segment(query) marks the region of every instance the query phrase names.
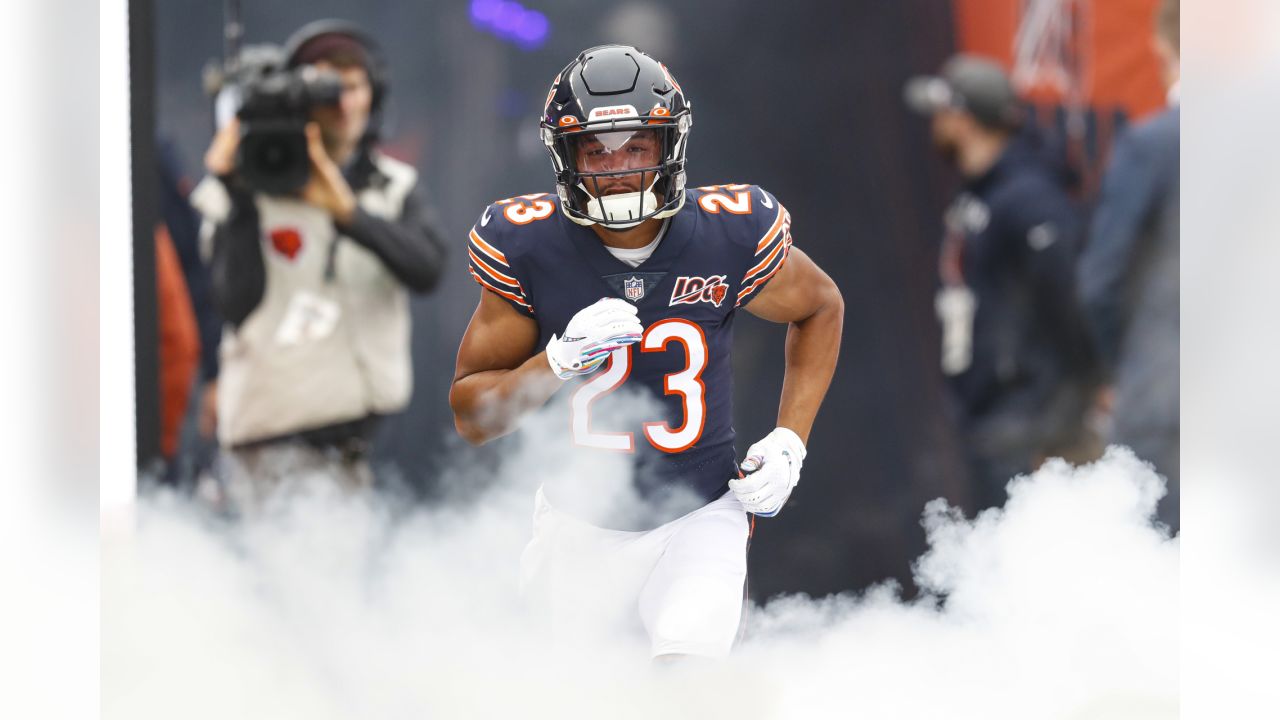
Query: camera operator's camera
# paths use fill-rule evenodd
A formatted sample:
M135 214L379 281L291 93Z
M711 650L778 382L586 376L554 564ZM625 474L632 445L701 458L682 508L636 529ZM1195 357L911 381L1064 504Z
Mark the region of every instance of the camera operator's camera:
M313 107L339 104L342 90L340 77L335 73L306 66L291 69L286 67L286 58L278 46L265 44L245 46L226 67L211 62L205 69L205 90L215 97L215 111L219 126L234 112L241 120L240 140L237 153L237 170L242 180L253 190L274 195L286 195L301 190L311 173L305 131Z
M311 66L303 66L295 69L265 68L242 85L242 100L238 114L241 121L241 134L237 162L240 176L249 187L267 194L282 195L298 191L307 183L310 171L305 128L314 107L339 104L342 90L341 80L336 73L319 70Z

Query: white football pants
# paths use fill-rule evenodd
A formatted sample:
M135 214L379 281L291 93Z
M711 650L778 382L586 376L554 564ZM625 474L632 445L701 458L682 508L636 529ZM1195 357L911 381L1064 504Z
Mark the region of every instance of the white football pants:
M746 512L731 492L686 515L652 530L637 532L601 529L552 508L540 487L536 495L532 538L521 557L520 592L548 621L557 641L601 644L642 631L647 634L651 655L683 654L711 657L726 657L735 642L741 619L750 523Z

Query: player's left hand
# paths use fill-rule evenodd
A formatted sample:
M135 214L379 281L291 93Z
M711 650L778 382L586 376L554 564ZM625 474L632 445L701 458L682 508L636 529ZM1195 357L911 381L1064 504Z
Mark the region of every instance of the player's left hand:
M316 122L309 122L306 127L307 146L311 167L310 177L302 192L303 201L327 211L333 217L335 222L342 225L349 224L353 217L356 207L356 200L353 192L337 165L329 156L323 145L320 128Z
M778 513L798 482L803 461L807 450L798 435L786 428L779 427L748 449L746 459L739 465L745 477L729 480L729 487L748 512L761 516L770 517Z

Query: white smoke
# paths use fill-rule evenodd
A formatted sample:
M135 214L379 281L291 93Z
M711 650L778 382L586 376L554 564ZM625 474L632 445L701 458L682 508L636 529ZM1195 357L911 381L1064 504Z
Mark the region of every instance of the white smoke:
M969 521L940 501L931 502L924 513L930 548L915 564L915 577L925 594L913 603L900 602L892 587L879 587L859 598L840 597L814 602L802 598L775 601L765 609L760 640L747 646L741 660L789 657L783 681L785 717L821 717L822 708L847 707L874 717L1017 718L1178 717L1178 542L1149 522L1163 487L1157 475L1126 451L1114 449L1098 464L1075 470L1058 461L1010 484L1007 504Z
M151 718L693 717L814 718L1154 718L1178 716L1178 541L1150 521L1163 486L1156 475L1125 451L1112 451L1100 463L1076 470L1057 463L1011 483L1007 506L968 520L936 500L924 512L931 547L914 566L923 597L904 602L891 585L822 600L788 596L751 610L749 637L728 661L657 670L650 667L645 644L611 636L586 645L550 642L522 608L515 591L519 554L530 532L529 454L513 459L508 481L466 507L425 509L397 517L386 500L349 498L318 485L268 515L232 528L170 497L143 501L134 537L106 544L103 577L103 717L136 720Z

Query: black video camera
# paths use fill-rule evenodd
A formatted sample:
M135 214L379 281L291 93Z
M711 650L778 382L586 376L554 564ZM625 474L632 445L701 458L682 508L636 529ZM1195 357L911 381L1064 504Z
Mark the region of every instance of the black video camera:
M238 174L249 189L272 195L287 195L299 191L309 179L310 167L305 130L313 107L339 104L342 91L341 79L337 74L306 65L287 69L282 51L274 46L245 47L236 60L235 67L218 80L219 103L224 102L221 94L230 91L228 101L236 106L235 112L241 122L237 161Z

